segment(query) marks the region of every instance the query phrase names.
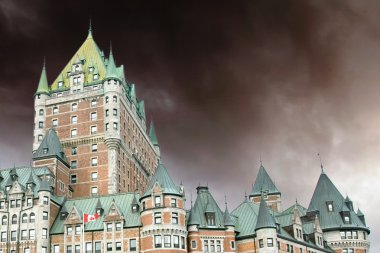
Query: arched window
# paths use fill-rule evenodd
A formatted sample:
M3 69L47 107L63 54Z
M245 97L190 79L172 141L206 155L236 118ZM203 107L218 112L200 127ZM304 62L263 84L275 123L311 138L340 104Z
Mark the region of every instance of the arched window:
M6 215L5 214L2 218L2 225L7 225L7 220L8 220Z
M113 96L113 102L117 102L117 96Z
M35 215L36 214L32 213L30 215L29 221L30 223L34 223L35 221Z
M17 224L17 216L15 213L12 217L12 224Z
M28 221L28 216L25 212L22 216L22 223L27 223Z
M39 110L39 114L40 116L44 115L44 110L42 109Z
M53 107L53 114L58 114L59 110L58 107Z
M72 106L72 111L77 111L78 106L77 103L73 103Z
M105 103L108 103L109 101L109 97L107 95L105 98Z

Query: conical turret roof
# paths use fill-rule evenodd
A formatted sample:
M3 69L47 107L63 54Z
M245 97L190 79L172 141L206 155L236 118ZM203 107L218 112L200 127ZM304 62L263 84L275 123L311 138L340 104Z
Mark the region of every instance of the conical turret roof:
M60 158L64 162L68 163L67 159L64 153L62 145L56 132L54 128L50 128L45 136L36 152L33 155L33 159L37 159L52 156L56 156Z
M233 223L229 212L228 209L227 205L226 205L224 213L224 225L227 226L234 226L234 223Z
M44 62L40 78L37 90L35 94L35 95L44 94L50 95L50 93L48 83L46 71L45 62Z
M276 228L276 224L275 220L272 215L271 215L268 207L264 199L262 197L260 204L259 211L256 224L255 231L259 229L266 228Z
M159 146L158 140L156 134L154 125L153 120L151 120L149 133L149 137L153 145L158 146Z
M262 193L262 191L268 191L268 194L280 194L280 191L279 191L270 177L267 172L263 165L261 165L259 169L259 171L252 189L250 196L260 196Z
M106 74L105 78L108 79L115 79L120 80L120 78L118 74L118 72L113 55L112 50L112 48L111 47L108 62L108 64L106 70Z
M179 191L179 187L175 185L166 168L163 164L161 160L160 161L156 170L154 174L150 180L145 193L143 196L143 198L147 196L151 195L156 184L158 184L160 187L163 193L168 194L182 195Z

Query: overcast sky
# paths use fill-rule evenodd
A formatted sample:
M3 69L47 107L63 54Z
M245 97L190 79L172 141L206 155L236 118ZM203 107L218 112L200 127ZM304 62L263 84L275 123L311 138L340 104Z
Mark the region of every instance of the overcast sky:
M0 114L0 168L29 165L32 151L33 95L37 86L44 56L46 56L48 80L53 81L87 36L88 20L92 17L94 37L100 47L108 54L111 39L116 63L124 65L128 81L136 84L138 98L144 99L148 118L153 117L165 164L176 182L184 181L188 200L198 184L207 184L222 208L226 193L230 211L244 199L245 192L249 193L259 168L261 155L264 165L282 193L285 209L296 201L307 207L320 174L320 165L317 153L321 153L326 172L344 196L347 194L364 213L371 230L371 252L380 252L380 219L378 214L380 185L380 1L337 0L303 1L232 1L230 5L219 2L192 1L187 5L176 1L155 3L138 1L123 5L104 1L69 1L65 4L52 1L24 1L0 0Z

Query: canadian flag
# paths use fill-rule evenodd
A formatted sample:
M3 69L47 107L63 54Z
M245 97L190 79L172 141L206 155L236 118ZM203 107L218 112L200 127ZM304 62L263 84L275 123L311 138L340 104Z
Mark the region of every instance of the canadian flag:
M83 222L86 223L88 222L97 220L99 218L99 214L97 213L96 213L93 215L88 214L84 213L83 218Z

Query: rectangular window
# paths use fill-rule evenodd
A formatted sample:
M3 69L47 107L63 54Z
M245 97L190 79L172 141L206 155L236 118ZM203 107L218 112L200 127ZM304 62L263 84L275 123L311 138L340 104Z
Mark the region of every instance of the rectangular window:
M77 183L77 175L73 174L75 175L71 175L70 178L71 183L73 184Z
M118 129L118 123L114 122L113 125L113 129L116 130Z
M160 235L155 235L154 238L155 248L162 248L162 236Z
M1 242L6 242L7 240L7 232L1 232Z
M35 229L30 229L29 232L29 240L35 240Z
M21 233L21 239L23 240L27 240L28 238L28 234L27 230L22 230Z
M73 124L77 124L77 116L72 116L71 119L71 123Z
M98 188L96 187L91 187L91 195L93 196L97 196L98 194Z
M87 242L85 246L85 252L88 253L92 253L92 243L91 242Z
M91 126L91 134L96 134L97 132L97 126Z
M117 251L121 251L122 245L122 243L120 242L116 242L115 249Z
M264 246L264 244L263 239L260 239L259 242L259 248L263 248Z
M175 248L179 248L179 236L173 235L173 247Z
M122 228L121 223L122 222L118 222L116 223L115 224L115 230L117 231L121 231L121 226Z
M178 213L174 213L173 211L172 216L172 224L178 224Z
M273 243L273 238L267 238L267 246L269 247L273 247L274 246Z
M92 172L91 175L91 180L93 181L97 181L98 179L98 173L96 172Z
M346 234L347 239L352 239L352 235L351 231L347 231Z
M107 251L112 251L112 242L108 242L107 245Z
M155 207L160 207L161 205L161 197L159 196L155 196Z
M5 201L0 201L0 209L4 209L5 207Z
M38 135L38 141L41 141L43 139L43 135Z
M177 207L177 199L173 198L171 198L171 207Z
M169 235L164 235L164 247L166 248L170 248L171 246L171 236Z
M71 132L71 138L77 137L77 129L72 129Z
M47 230L48 229L44 228L42 230L42 239L47 239Z
M17 231L11 231L11 241L16 241Z
M106 224L107 232L111 232L112 230L112 223L108 223Z
M235 249L235 241L231 241L231 249Z
M341 238L342 239L346 239L346 233L343 231L340 232Z
M102 242L99 241L95 242L95 253L101 253L101 243Z
M93 121L97 120L97 113L95 112L93 112L89 115L92 115L90 117L91 121Z
M92 144L91 149L92 152L96 152L98 147L97 146L99 145L95 144Z
M43 122L41 120L39 123L39 127L41 130L44 126L43 127Z
M108 117L109 115L109 109L106 109L105 112L105 116Z
M80 253L80 250L81 246L79 245L75 245L75 253Z
M53 114L58 114L58 111L59 113L58 107L54 107L53 110Z
M71 150L71 154L73 155L77 155L77 147L72 147Z
M109 131L109 123L108 124L107 122L105 126L107 127L105 127L107 132L108 129Z
M43 213L43 220L48 220L48 213L49 212L45 211Z
M69 244L66 248L66 253L72 253L72 246L70 245Z
M54 126L54 127L58 126L58 119L53 119L52 122L52 126Z
M331 201L327 201L326 203L327 209L329 212L333 212L334 210L333 206L333 202Z
M78 107L79 106L75 103L73 104L72 105L72 111L77 111Z
M77 167L77 162L78 161L75 160L71 161L70 166L71 169L76 169Z
M15 200L11 200L10 202L10 206L11 208L15 208L16 202Z
M97 166L98 164L98 160L95 156L95 158L91 158L91 165L93 166Z
M48 205L49 203L49 198L46 196L44 196L43 199L43 203L44 205Z
M81 226L75 226L75 235L80 235L81 233Z
M197 242L194 240L192 240L191 243L191 247L192 249L196 249L197 247Z
M54 245L53 248L53 253L60 253L60 246L58 245Z
M113 109L113 115L116 116L117 116L117 109Z
M156 212L155 214L154 212L154 223L157 224L161 224L162 220L161 219L161 213L160 212Z
M129 250L132 251L136 251L136 239L130 239L129 244Z
M95 99L91 101L91 107L96 107L97 105L97 101Z
M185 249L185 237L181 236L181 248L184 249Z

